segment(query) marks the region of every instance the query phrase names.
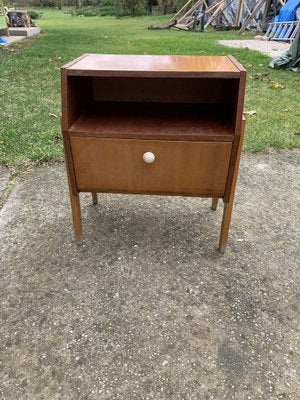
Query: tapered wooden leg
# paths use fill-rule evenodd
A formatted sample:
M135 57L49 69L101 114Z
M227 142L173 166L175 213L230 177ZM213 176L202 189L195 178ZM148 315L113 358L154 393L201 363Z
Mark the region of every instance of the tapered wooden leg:
M229 232L230 222L232 213L233 205L233 201L229 202L231 203L224 203L223 217L222 221L220 237L219 242L219 251L224 254L227 243Z
M244 116L242 120L241 133L240 137L236 145L237 145L236 152L235 161L232 175L231 186L229 189L229 195L224 197L224 205L223 216L220 235L219 244L219 252L224 253L227 244L230 224L231 216L233 207L235 191L236 184L237 180L239 163L242 149L242 142L245 126L245 120Z
M211 208L212 210L216 210L218 205L219 198L213 198L212 201Z
M74 232L74 233L77 244L82 244L82 229L81 214L79 194L76 183L74 168L72 154L71 150L69 133L65 131L62 132L63 136L64 150L65 157L68 182L70 199Z
M81 244L82 240L82 229L81 214L80 203L79 194L75 195L71 193L70 192L71 207L72 213L73 225L75 237L77 244Z
M97 193L93 192L92 193L93 204L96 205L98 204L98 198Z

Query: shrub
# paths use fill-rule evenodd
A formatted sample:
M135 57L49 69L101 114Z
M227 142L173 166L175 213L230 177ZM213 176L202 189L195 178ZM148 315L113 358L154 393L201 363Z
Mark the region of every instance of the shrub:
M158 1L159 10L161 14L165 14L177 12L187 1L188 0L162 0Z
M28 13L31 19L33 20L38 19L42 17L42 14L37 12L33 10L29 10Z
M100 15L100 11L98 7L88 6L86 7L82 7L76 10L74 14L77 15L82 15L86 17L96 16Z
M118 18L124 15L128 14L128 10L126 8L125 0L112 0L112 3L114 8L115 14L117 17Z
M101 6L100 9L100 15L102 16L106 16L115 15L115 10L113 6L111 5L107 5L105 6Z
M115 10L113 5L112 0L101 0L99 5L101 14L102 16L109 15L115 15Z
M30 2L30 6L37 7L55 7L56 5L56 1L54 0L31 0Z
M119 17L126 15L136 16L137 15L141 15L144 11L145 13L145 7L146 3L145 0L112 0L115 11L116 16Z
M132 15L133 16L141 14L145 7L145 1L143 0L126 0L128 11L129 9L130 15Z
M73 15L82 15L87 17L92 16L102 16L115 15L115 10L113 6L107 1L102 1L99 6L90 6L82 7L78 9L73 11Z
M80 8L83 8L91 6L96 7L99 5L99 0L84 0L80 1Z

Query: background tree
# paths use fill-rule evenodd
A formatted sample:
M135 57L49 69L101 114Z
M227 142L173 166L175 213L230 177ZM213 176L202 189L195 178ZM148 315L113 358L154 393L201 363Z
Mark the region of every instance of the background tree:
M187 1L188 0L158 0L157 3L158 1L159 10L160 14L164 14L173 13L179 10Z
M130 15L134 16L137 15L141 14L142 12L145 8L145 0L126 0L126 5L129 11Z
M145 10L146 2L145 0L113 0L113 3L117 17L119 17L123 15L130 15L135 16L140 14Z

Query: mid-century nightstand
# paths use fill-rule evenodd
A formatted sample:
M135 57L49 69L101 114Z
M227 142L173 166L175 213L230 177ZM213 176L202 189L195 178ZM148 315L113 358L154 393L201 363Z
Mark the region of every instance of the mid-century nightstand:
M232 56L168 56L86 54L62 67L62 129L75 235L76 239L82 239L82 229L79 196L79 192L91 192L96 205L99 192L195 196L212 198L212 209L216 209L219 197L224 200L224 208L219 245L219 251L224 251L227 241L232 210L244 129L243 109L246 74L245 70Z

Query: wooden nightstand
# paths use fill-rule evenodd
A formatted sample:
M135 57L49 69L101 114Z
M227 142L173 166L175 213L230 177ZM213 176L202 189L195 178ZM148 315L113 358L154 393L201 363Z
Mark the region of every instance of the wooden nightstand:
M212 198L212 209L216 209L220 197L225 203L219 245L219 250L224 251L227 242L245 123L243 111L246 71L232 56L175 56L107 55L87 54L62 67L62 129L75 235L76 239L82 239L82 229L79 196L79 192L91 192L96 205L99 192L195 196Z

